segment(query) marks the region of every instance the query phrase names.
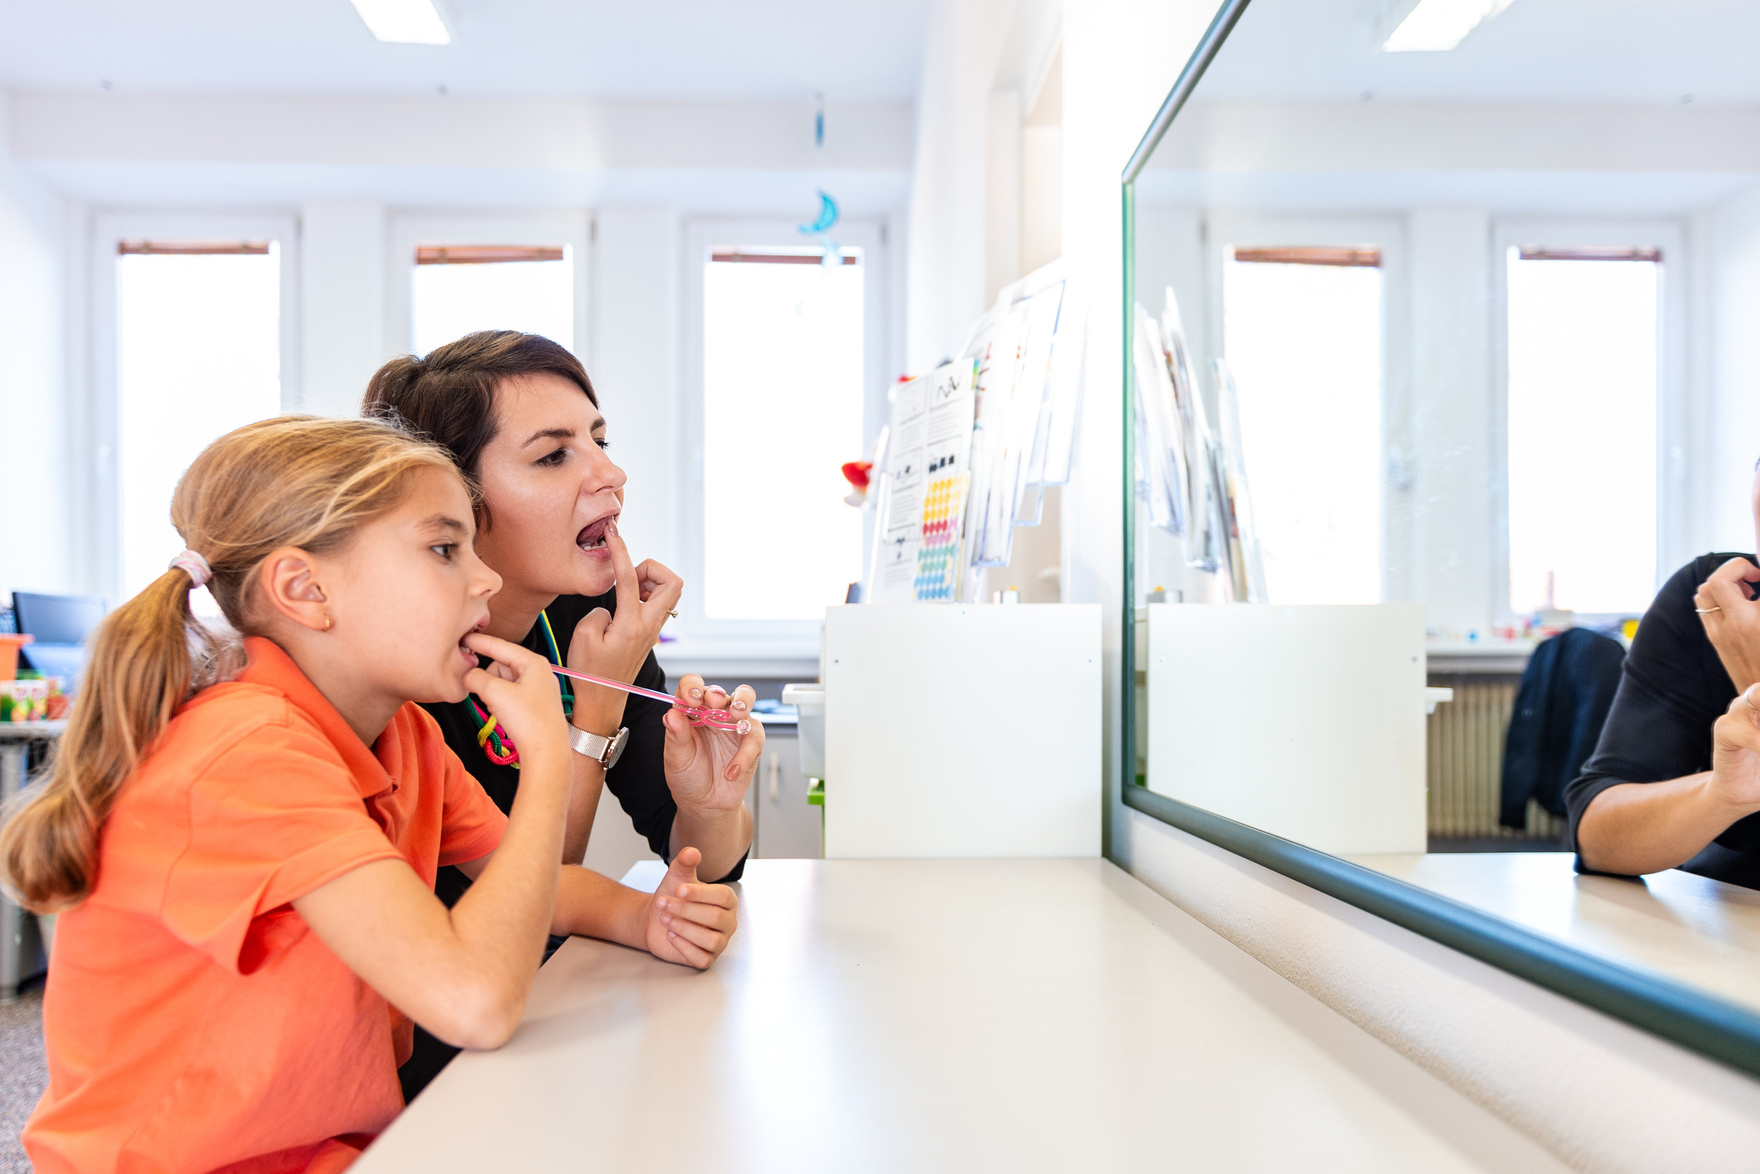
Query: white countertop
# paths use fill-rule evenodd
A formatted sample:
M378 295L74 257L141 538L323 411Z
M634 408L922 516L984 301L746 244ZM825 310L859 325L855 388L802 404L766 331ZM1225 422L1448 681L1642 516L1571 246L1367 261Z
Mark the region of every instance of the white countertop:
M54 721L0 722L0 739L29 740L56 737L65 731L67 723L64 719Z
M1438 854L1352 857L1356 862L1615 961L1658 972L1747 1007L1760 1010L1760 892L1673 870L1637 879L1576 875L1571 853Z
M503 1050L461 1055L353 1167L357 1174L397 1171L726 1171L1231 1170L1450 1171L1477 1168L1318 1034L1232 980L1219 966L1259 966L1114 866L1097 860L875 861L752 860L742 884L742 928L716 967L700 974L621 947L574 938L540 972L520 1030ZM1409 1080L1432 1080L1413 1066Z

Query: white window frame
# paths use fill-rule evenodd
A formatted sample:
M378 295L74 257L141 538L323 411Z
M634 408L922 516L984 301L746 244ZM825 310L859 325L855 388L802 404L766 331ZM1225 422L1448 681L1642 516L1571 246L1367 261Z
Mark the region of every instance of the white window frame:
M738 620L710 618L704 614L701 590L690 590L690 585L704 583L705 555L703 495L705 483L705 441L703 430L705 367L705 259L710 248L725 245L811 247L815 240L800 233L797 222L779 219L692 219L685 224L682 254L684 396L676 426L677 482L672 531L681 537L681 573L687 585L674 626L680 645L670 655L763 659L818 658L822 620ZM841 220L831 234L841 248L861 248L864 277L864 399L862 449L845 459L866 459L886 417L887 372L894 359L888 333L888 265L886 225L882 219L855 217ZM863 552L871 543L872 511L864 511ZM737 500L737 487L732 487L729 500Z
M386 268L385 345L389 354L413 353L413 278L417 245L497 245L530 246L565 245L573 273L573 353L586 363L592 353L590 293L592 222L586 210L561 210L523 213L454 211L448 212L393 210L388 218Z
M1508 518L1508 436L1509 333L1508 249L1528 245L1563 247L1583 246L1654 247L1662 251L1658 309L1656 459L1657 481L1656 587L1693 556L1695 486L1688 454L1705 451L1694 433L1696 416L1688 381L1688 319L1693 276L1685 228L1680 219L1605 219L1576 217L1535 219L1517 218L1494 221L1491 264L1494 302L1492 347L1494 380L1492 456L1493 524L1493 611L1501 624L1518 621L1510 600Z
M131 239L236 240L273 240L278 246L280 314L279 340L281 407L284 412L301 412L303 404L299 375L299 288L300 254L297 218L291 213L221 214L136 211L111 211L94 216L90 255L92 394L84 444L76 451L75 473L78 477L80 453L89 464L84 471L93 490L88 558L93 586L114 606L123 601L120 462L120 395L117 344L117 259L119 242Z
M1414 459L1417 437L1411 366L1410 288L1406 264L1406 224L1403 215L1332 215L1298 212L1280 213L1215 210L1204 216L1204 250L1208 311L1203 322L1190 330L1202 338L1193 340L1194 358L1207 368L1208 360L1224 354L1224 270L1227 247L1345 247L1371 244L1381 251L1382 313L1380 480L1381 600L1412 598L1416 529L1410 491L1399 466ZM1199 380L1207 395L1214 392L1208 377ZM1206 400L1212 421L1216 419L1216 403Z

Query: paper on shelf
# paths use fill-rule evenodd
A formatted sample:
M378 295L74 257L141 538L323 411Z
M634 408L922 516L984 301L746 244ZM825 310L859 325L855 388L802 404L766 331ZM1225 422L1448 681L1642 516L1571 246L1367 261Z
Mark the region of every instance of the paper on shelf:
M945 364L931 374L894 386L886 469L879 484L882 493L870 601L877 603L952 600L956 597L964 536L964 507L969 484L973 437L973 364L968 360Z

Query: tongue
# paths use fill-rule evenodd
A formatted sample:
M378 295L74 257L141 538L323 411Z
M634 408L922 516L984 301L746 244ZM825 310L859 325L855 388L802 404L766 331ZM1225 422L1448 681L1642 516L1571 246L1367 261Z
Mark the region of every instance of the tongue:
M608 519L601 519L583 529L577 539L577 545L596 545L604 538Z

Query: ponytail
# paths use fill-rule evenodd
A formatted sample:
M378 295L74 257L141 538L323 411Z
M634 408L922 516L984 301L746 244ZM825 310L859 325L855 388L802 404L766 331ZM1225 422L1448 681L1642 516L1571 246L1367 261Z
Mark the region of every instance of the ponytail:
M213 637L193 618L188 604L192 581L183 569L169 570L104 620L92 638L90 663L46 783L39 791L20 798L15 812L0 831L0 871L17 903L40 912L52 912L78 902L87 894L95 875L98 833L122 784L192 689L192 644L204 650L210 663L217 658Z
M339 547L360 527L400 505L412 474L426 467L457 473L446 453L385 422L289 417L259 422L227 434L205 449L178 483L171 520L190 547L168 570L104 620L91 640L90 660L64 734L53 754L46 784L15 799L0 830L0 884L19 904L38 912L55 912L80 903L96 883L100 831L122 787L182 704L201 688L226 675L239 658L237 644L223 641L192 617L190 591L206 582L234 630L251 633L254 571L271 552L287 545L315 552Z

